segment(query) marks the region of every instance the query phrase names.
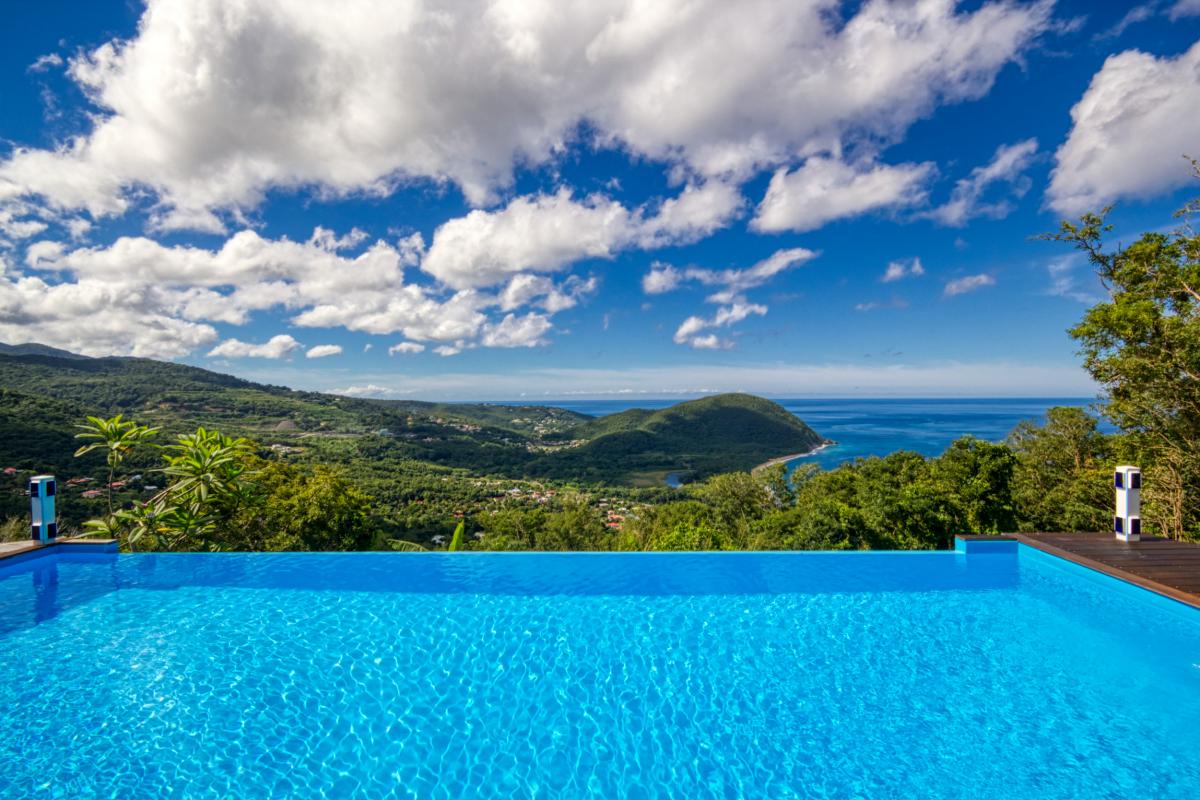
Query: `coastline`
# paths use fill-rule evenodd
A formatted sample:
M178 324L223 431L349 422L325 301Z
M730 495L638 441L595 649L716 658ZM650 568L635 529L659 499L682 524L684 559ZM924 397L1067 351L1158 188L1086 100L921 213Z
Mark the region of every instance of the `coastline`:
M750 469L751 474L776 465L786 463L796 459L814 455L838 443L832 440L826 440L820 445L806 452L791 454L771 459ZM682 476L688 475L689 470L675 470L667 473L664 477L665 484L671 488L681 488L684 483Z
M806 452L791 454L771 459L752 468L751 473L755 472L781 464L785 464L793 460L814 455L838 443L832 440L828 440L820 445Z

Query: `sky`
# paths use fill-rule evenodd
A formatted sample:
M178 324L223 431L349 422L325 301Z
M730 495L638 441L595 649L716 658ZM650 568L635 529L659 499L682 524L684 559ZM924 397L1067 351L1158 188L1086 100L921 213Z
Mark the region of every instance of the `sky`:
M47 1L9 5L0 35L0 342L42 342L83 354L164 358L274 384L360 396L461 400L680 395L739 390L774 396L1082 396L1096 393L1066 332L1104 293L1085 261L1065 245L1032 237L1113 203L1114 242L1173 226L1172 212L1198 193L1185 155L1200 157L1200 0L1065 2L615 0L450 2L235 0Z

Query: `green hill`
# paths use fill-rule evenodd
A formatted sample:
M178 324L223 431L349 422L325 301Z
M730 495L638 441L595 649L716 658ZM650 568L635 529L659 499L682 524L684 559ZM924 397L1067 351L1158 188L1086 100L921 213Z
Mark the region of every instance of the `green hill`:
M585 422L565 435L588 441L582 446L556 455L557 467L568 465L579 474L603 475L614 464L623 475L647 473L644 477L656 479L664 472L687 471L695 478L721 471L748 470L770 458L810 451L827 441L788 411L774 402L748 394L730 393L684 402L658 411L634 409Z

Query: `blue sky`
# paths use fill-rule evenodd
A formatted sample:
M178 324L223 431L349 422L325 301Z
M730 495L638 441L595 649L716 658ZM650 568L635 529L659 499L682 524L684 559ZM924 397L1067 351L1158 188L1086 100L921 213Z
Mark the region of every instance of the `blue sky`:
M442 8L355 0L330 11L275 1L21 4L8 10L0 59L0 342L39 341L89 354L164 357L268 382L368 396L491 399L750 391L779 396L1081 395L1092 392L1066 332L1100 291L1084 263L1061 246L1030 239L1061 219L1116 202L1112 220L1121 239L1171 224L1171 212L1196 192L1183 153L1200 154L1200 1L1134 3L772 2L686 4L473 2Z

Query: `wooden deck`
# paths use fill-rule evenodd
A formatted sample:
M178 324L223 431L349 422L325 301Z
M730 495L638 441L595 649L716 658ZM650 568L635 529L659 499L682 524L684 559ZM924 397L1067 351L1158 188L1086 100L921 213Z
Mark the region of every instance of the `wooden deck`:
M1015 535L1019 542L1161 594L1200 609L1200 544L1180 542L1153 537L1143 537L1141 541L1128 543L1117 540L1113 534L1073 533L1033 533Z

